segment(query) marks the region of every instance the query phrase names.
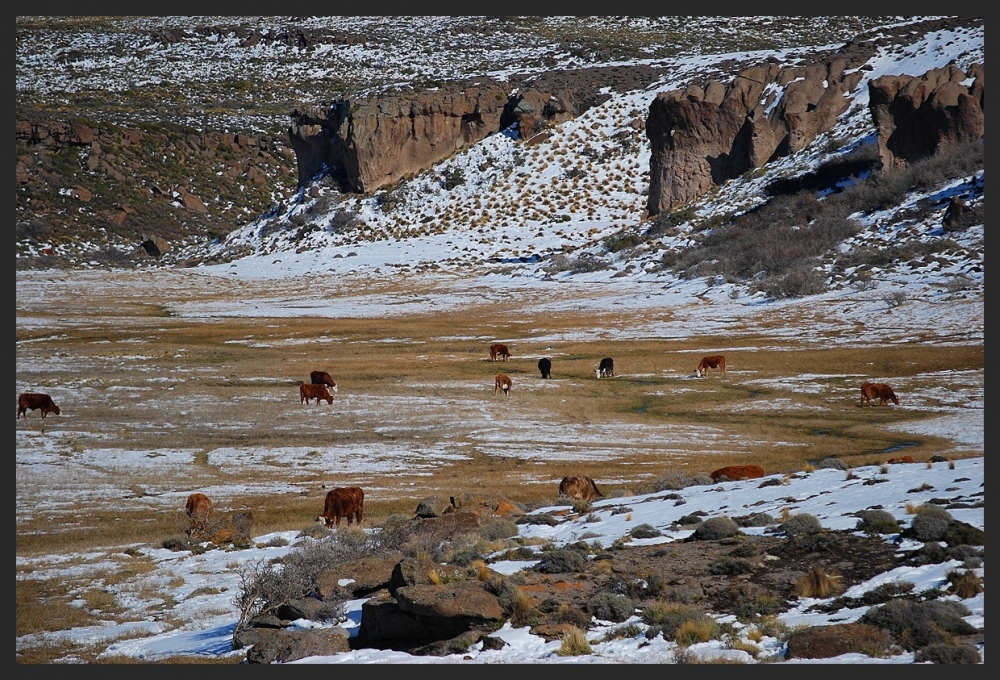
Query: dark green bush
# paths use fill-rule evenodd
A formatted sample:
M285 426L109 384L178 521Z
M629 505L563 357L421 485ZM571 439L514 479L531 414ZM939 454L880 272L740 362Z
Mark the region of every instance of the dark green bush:
M662 532L651 525L647 523L643 523L637 525L630 530L629 534L634 538L640 539L653 538L662 536Z
M914 657L914 663L957 664L980 664L983 660L977 648L970 645L950 643L935 643L917 651Z
M780 525L780 529L789 537L794 536L816 534L822 532L822 526L816 516L806 513L800 513L791 517Z
M740 533L739 528L735 521L728 517L723 515L707 519L696 528L694 534L688 539L699 540L717 540L738 535Z
M753 572L753 565L748 560L736 557L723 557L710 563L709 568L709 572L715 575L726 575L730 576Z
M777 522L776 518L767 513L754 513L747 516L734 518L739 527L763 527L775 525Z
M545 573L556 573L579 572L584 569L586 562L585 554L580 550L573 548L564 547L543 554L543 561L538 565L537 569Z
M871 535L889 534L898 533L900 529L898 521L889 513L883 510L864 510L859 513L860 518L857 524L856 529Z

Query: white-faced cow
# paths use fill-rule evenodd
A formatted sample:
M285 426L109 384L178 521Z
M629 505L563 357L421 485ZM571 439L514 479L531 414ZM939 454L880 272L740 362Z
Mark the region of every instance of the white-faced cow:
M328 372L322 371L312 371L310 374L311 384L316 384L328 386L333 392L338 392L338 387L336 383L332 378Z
M18 396L18 400L17 419L23 415L27 419L27 411L36 409L40 410L43 420L47 413L53 413L59 415L61 412L58 406L56 406L51 398L48 394L36 393L23 393Z
M878 383L864 382L861 387L861 407L867 403L870 407L872 404L872 399L876 398L880 400L880 405L887 405L890 400L895 404L899 406L899 400L889 385L882 383Z
M542 379L551 378L551 361L547 358L541 358L538 362L538 368L541 373Z
M559 486L559 495L567 497L574 500L582 500L588 502L604 497L596 485L592 478L585 476L567 476L562 479Z
M330 490L325 498L323 514L317 518L317 523L323 524L327 527L339 527L341 517L346 518L349 527L355 520L359 526L363 520L364 500L364 491L359 487L344 487Z
M302 384L300 387L300 403L310 403L311 399L315 397L317 406L322 398L327 400L328 404L332 404L333 400L332 396L325 385L319 384Z
M194 493L188 496L186 503L185 511L190 521L190 527L184 532L190 537L195 537L205 533L208 529L208 525L214 513L214 505L210 499L203 493Z
M614 377L614 362L612 358L608 357L602 359L596 372L598 378L607 377Z
M508 348L505 344L490 344L490 354L491 360L495 362L499 360L506 361L510 359L511 355Z
M720 369L722 374L726 375L726 361L724 355L713 355L711 356L706 356L702 358L697 368L697 375L700 377L707 376L709 369Z
M505 395L509 396L509 392L512 386L512 380L507 374L498 374L495 378L495 385L494 396L501 390Z

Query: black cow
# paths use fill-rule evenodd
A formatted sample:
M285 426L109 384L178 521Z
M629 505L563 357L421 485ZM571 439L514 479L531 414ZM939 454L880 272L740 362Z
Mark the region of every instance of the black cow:
M601 360L597 373L597 378L606 377L612 377L614 374L614 362L612 358L608 357Z
M547 378L551 378L551 361L547 358L541 358L538 362L538 368L541 372L541 376L543 379Z

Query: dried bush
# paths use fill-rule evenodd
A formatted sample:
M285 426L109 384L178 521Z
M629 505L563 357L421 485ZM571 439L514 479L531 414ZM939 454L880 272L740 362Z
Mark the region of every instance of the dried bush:
M849 466L841 459L832 456L823 459L813 465L814 469L828 469L847 470Z
M709 565L709 573L716 575L725 575L732 576L740 574L751 573L754 568L752 563L745 559L728 556L712 561Z
M859 513L859 520L856 526L856 530L863 531L870 536L885 534L891 534L898 533L900 529L898 521L894 518L892 514L882 510L864 510Z
M946 573L946 577L950 584L948 592L952 593L963 599L971 598L984 591L983 580L975 572L968 570L961 572L956 570L952 570Z
M701 610L691 606L681 604L665 603L657 601L652 603L643 610L642 619L649 627L646 634L647 639L652 639L662 633L664 640L674 640L679 627L686 622L698 620L705 615Z
M795 536L816 534L822 532L822 526L816 516L806 513L801 513L790 517L780 525L780 529L789 537Z
M357 213L346 209L340 209L331 216L327 229L332 233L344 233L363 226L364 222Z
M584 631L578 628L574 628L562 635L560 648L555 653L560 656L579 656L592 654L592 649L587 639Z
M634 614L635 608L633 601L625 595L604 591L596 594L587 601L587 610L595 617L600 620L616 622L623 622Z
M550 275L559 273L564 271L568 271L572 274L587 273L605 270L611 267L611 262L605 259L590 253L583 253L576 257L566 254L557 254L552 257L549 265L543 269Z
M945 518L928 513L919 513L913 519L910 527L913 537L924 542L942 540L949 527L949 520Z
M977 664L982 663L983 659L977 648L967 644L959 644L944 642L929 645L922 649L916 651L914 658L914 663L957 664Z
M537 514L528 514L519 516L515 521L516 524L523 524L555 526L559 524L559 520L550 513L541 513Z
M826 281L826 275L807 263L803 263L777 275L767 276L755 281L753 287L755 291L764 292L767 296L777 299L786 299L818 294L828 291L829 287Z
M556 573L579 572L584 569L586 562L586 558L583 552L575 548L569 547L563 547L544 554L543 561L537 566L537 570L546 573Z
M905 649L912 651L934 644L947 642L950 635L966 635L976 633L976 629L961 618L970 614L968 608L958 602L937 600L919 602L903 599L893 599L878 607L870 609L858 620L862 623L868 623L891 632Z
M748 516L733 518L739 527L762 527L771 526L777 523L776 519L768 513L754 513Z
M637 525L630 530L629 534L634 538L640 539L653 538L662 536L662 532L651 525L647 523L643 523Z
M949 524L948 528L941 540L945 541L949 547L965 545L985 545L985 535L983 530L963 522L955 520L952 520Z
M744 558L748 558L757 554L757 548L753 543L745 542L739 545L727 554L729 557Z
M717 540L729 537L740 535L739 527L733 519L723 515L710 518L701 523L695 530L694 534L686 540Z
M487 523L478 529L478 534L484 539L488 541L515 537L520 533L517 525L514 521L506 519L499 519Z
M686 646L719 638L722 633L720 625L714 619L704 613L701 617L683 622L678 628L675 633L675 638L678 644Z

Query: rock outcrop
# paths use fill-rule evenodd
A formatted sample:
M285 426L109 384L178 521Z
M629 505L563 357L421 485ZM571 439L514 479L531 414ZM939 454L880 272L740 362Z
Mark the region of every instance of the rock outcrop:
M650 190L647 208L651 215L679 206L699 196L712 187L772 160L794 153L811 143L818 134L831 128L840 114L847 110L852 100L846 95L856 88L863 74L857 70L859 56L838 54L825 60L802 67L781 68L776 63L745 69L728 85L715 81L659 94L651 105L645 129L651 144Z
M889 75L874 79L869 84L869 108L878 131L878 146L882 169L891 169L936 154L944 147L983 137L985 118L985 64L973 64L966 73L953 64L946 67L931 70L921 76Z

